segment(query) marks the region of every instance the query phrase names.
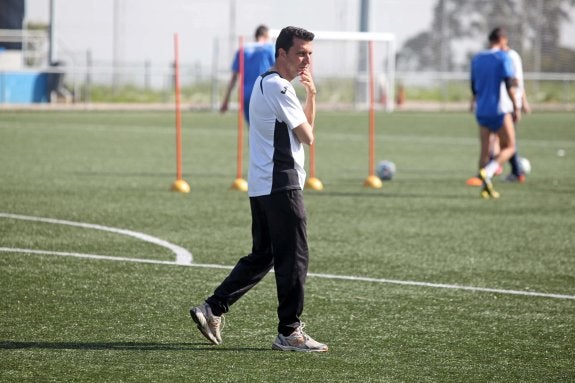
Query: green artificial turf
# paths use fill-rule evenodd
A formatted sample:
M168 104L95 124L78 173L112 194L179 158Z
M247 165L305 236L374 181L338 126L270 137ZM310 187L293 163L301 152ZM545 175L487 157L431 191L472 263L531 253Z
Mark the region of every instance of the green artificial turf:
M44 252L86 254L168 262L176 259L169 249L128 236L101 230L0 216L0 372L0 381L83 381L322 382L567 382L575 380L575 171L575 115L571 113L543 113L526 116L519 126L519 153L530 160L533 170L523 185L494 181L502 199L482 201L477 188L466 186L464 181L475 173L478 153L477 129L471 115L460 113L397 113L377 115L376 159L389 159L397 165L397 174L378 191L362 187L368 172L367 113L319 112L316 122L316 175L326 187L320 192L305 190L311 258L304 315L308 333L331 347L327 354L282 353L270 350L276 327L276 300L273 273L238 302L227 316L222 346L209 346L190 320L187 310L209 295L229 271L222 268L140 263L26 253L25 248ZM1 112L0 117L0 213L79 222L144 233L190 250L195 264L231 266L251 249L249 202L245 193L230 190L236 171L236 116L186 112L183 116L183 171L192 191L186 195L169 191L176 174L174 115L166 112ZM439 288L436 283L480 288L473 290ZM317 277L317 273L364 278L360 280ZM431 285L387 284L385 280L423 282ZM514 295L513 291L533 292L537 295Z

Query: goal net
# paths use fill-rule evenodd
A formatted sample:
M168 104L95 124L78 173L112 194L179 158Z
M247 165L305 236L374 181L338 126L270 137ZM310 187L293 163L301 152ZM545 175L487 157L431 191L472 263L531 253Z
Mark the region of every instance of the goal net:
M317 100L318 106L333 109L367 109L370 104L370 86L374 86L375 108L392 111L394 107L395 91L395 35L387 33L313 31L315 35L312 62L313 74L318 92ZM271 29L270 34L274 40L281 30ZM298 84L294 81L294 85L298 91Z

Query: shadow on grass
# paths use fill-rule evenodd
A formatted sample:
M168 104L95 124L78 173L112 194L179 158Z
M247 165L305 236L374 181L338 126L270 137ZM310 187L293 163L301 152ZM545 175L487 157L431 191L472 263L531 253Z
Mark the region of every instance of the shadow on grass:
M229 347L213 346L207 343L165 343L143 342L30 342L8 341L0 341L0 350L42 349L57 350L115 350L124 351L128 350L141 351L214 351L225 352L248 351L269 351L270 348Z

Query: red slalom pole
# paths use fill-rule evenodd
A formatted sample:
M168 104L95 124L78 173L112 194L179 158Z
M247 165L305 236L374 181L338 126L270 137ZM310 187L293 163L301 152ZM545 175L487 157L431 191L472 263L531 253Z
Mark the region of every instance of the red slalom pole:
M374 82L373 59L373 44L371 40L368 44L369 50L369 175L374 175L375 147L374 143L375 129L375 97Z
M363 185L372 188L381 188L382 184L381 179L375 175L375 171L374 167L375 161L375 83L373 56L373 41L368 41L368 54L369 76L369 174Z
M237 121L238 134L237 135L237 163L236 178L231 187L232 189L240 191L247 191L248 188L247 183L243 178L243 132L244 92L244 75L245 71L244 48L244 36L239 36L239 48L238 52L239 66L238 103L239 102Z
M179 65L179 37L177 33L174 36L174 68L175 108L176 130L176 178L171 187L172 191L187 193L190 191L190 187L186 181L182 177L182 146L181 123L180 90Z
M320 179L316 178L315 173L315 142L309 146L309 176L305 184L306 187L313 190L319 191L323 190L323 184ZM310 63L311 71L313 75L313 63Z
M312 143L309 148L309 156L310 156L309 160L310 178L315 178L315 145L316 144Z

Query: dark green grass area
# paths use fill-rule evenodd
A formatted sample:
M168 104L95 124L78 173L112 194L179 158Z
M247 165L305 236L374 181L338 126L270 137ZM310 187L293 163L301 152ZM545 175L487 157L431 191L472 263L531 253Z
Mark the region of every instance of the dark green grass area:
M116 262L0 251L0 381L130 381L281 382L292 381L487 382L567 382L575 380L575 300L524 296L309 277L304 318L311 336L330 345L327 355L307 355L270 351L276 328L275 284L271 275L239 301L225 319L224 344L212 348L198 332L187 314L189 306L201 302L228 273L221 269ZM362 187L368 171L367 113L320 112L317 117L316 174L326 186L323 192L305 191L311 256L309 272L536 292L575 296L575 115L544 113L526 116L519 126L519 151L534 167L525 185L494 183L503 196L499 201L481 201L478 189L464 184L475 173L478 151L477 129L471 115L455 113L398 113L377 115L376 158L395 161L399 172L378 191ZM141 232L191 250L195 263L232 265L250 250L250 213L246 194L228 190L235 176L236 142L235 116L184 112L183 171L193 191L186 195L168 191L175 178L175 134L173 113L131 112L1 112L0 117L0 212L88 223ZM166 261L174 260L174 254L162 247L118 234L83 228L0 217L0 248L81 253Z

